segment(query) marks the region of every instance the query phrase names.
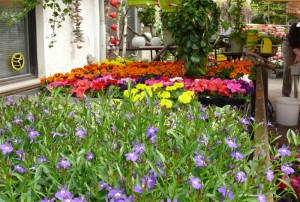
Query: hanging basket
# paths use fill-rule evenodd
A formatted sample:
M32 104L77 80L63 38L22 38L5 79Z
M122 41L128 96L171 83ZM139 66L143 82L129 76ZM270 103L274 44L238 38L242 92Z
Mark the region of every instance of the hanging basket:
M129 6L134 6L149 5L155 5L155 0L127 0L128 7Z
M180 3L182 1L180 0L158 0L160 7L162 10L162 12L174 12L176 9L176 5Z

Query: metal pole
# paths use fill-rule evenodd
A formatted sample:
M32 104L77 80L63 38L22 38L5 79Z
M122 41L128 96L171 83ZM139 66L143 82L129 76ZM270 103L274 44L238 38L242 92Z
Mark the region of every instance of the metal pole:
M100 0L99 3L100 19L100 51L100 61L106 59L106 32L105 15L104 0Z

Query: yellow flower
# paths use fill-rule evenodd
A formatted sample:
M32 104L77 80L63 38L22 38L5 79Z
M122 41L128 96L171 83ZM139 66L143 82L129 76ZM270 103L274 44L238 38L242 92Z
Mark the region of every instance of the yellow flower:
M192 91L188 91L186 92L185 92L181 95L178 97L178 100L180 103L187 104L191 102L193 97L192 96L194 95L190 95L191 93L190 92Z
M161 91L158 95L159 98L170 98L171 96L170 92L166 91L162 92Z
M143 90L148 86L144 84L139 84L141 83L137 84L135 88L141 90Z
M167 86L166 89L168 91L173 91L177 90L177 87L173 86Z
M140 91L134 88L130 90L131 96L133 96ZM125 97L129 97L129 92L130 91L126 90L123 92L123 96Z
M158 84L155 84L151 86L154 92L158 89L164 86L160 83L156 83Z
M172 102L171 100L166 99L162 99L159 103L159 104L161 107L172 108L173 103Z
M146 86L145 89L150 97L152 97L153 96L152 87L150 86Z
M141 95L139 94L135 95L131 100L133 102L137 102L138 100L142 100L143 99Z
M177 89L179 88L183 88L184 87L184 83L182 82L175 82L174 85Z

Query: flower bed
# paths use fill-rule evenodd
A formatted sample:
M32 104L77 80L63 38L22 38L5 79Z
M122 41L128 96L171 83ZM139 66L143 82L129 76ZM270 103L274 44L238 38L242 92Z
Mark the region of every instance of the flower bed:
M10 98L0 100L0 109L3 113L0 119L0 181L0 197L2 201L52 201L56 200L65 201L69 200L78 201L222 201L266 201L267 194L274 194L275 201L281 197L276 192L278 179L292 173L289 163L295 161L296 147L274 149L270 150L276 158L269 167L264 167L265 158L264 153L257 157L253 157L254 149L262 146L253 142L250 128L256 128L257 124L253 122L253 118L242 117L240 111L229 107L219 108L204 107L198 101L192 101L188 106L180 102L174 110L159 106L157 100L148 96L143 100L135 102L125 98L121 101L113 99L111 95L100 96L97 103L86 98L75 104L59 101L59 97L46 97L42 95L34 99L23 98L16 103ZM290 133L289 140L299 141L299 136ZM291 191L288 185L286 190Z
M58 87L61 94L71 94L77 97L81 98L85 96L92 97L97 97L98 93L110 94L114 94L115 98L123 98L125 94L128 97L128 90L130 90L131 99L135 101L144 99L147 91L150 97L154 96L165 100L170 108L175 101L183 102L179 100L180 96L186 97L188 94L192 97L189 100L199 97L213 97L232 98L236 97L245 99L249 99L254 90L253 84L249 80L212 78L212 77L197 79L193 79L178 77L171 78L164 76L158 76L154 77L149 73L120 73L122 70L112 70L115 68L108 68L112 63L103 62L98 66L97 64L74 69L70 73L62 74L57 74L52 77L42 79L42 84L47 85L48 91L55 91ZM222 72L232 72L230 76L234 75L234 79L249 73L252 66L252 62L242 61L237 61L233 63L227 62L215 63L207 69L210 76L217 76L221 75L218 69L222 69ZM125 62L121 64L113 64L116 69L133 69L137 68L136 72L140 72L144 71L142 67L136 64L145 64L159 72L164 63L145 63ZM180 69L181 63L174 63L174 69ZM120 75L131 75L131 77L124 78ZM149 75L146 77L137 77L137 75ZM224 74L224 78L230 75ZM225 69L226 66L231 67ZM169 97L165 97L167 93ZM94 66L93 69L89 67ZM214 70L216 73L212 74ZM168 73L166 75L173 75Z

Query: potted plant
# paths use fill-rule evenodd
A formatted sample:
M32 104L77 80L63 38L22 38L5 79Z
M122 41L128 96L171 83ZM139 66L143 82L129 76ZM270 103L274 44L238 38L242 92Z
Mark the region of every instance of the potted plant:
M157 20L156 15L156 10L155 5L146 4L148 5L144 6L143 6L139 8L138 9L138 18L140 22L144 25L144 33L146 32L150 32L152 36L155 35L154 30L153 32L153 27L154 27ZM146 28L147 26L149 29L148 31Z
M245 21L245 17L243 13L243 5L245 2L245 0L234 0L230 6L229 10L228 8L228 13L230 18L230 22L232 29L232 30L229 36L231 47L231 52L241 52L243 51L243 47L246 40L245 25L246 27Z
M185 67L187 71L186 75L193 76L205 75L205 65L207 60L207 56L211 49L210 39L212 35L216 33L219 23L220 10L216 3L212 0L204 0L200 1L194 0L186 0L188 1L183 1L176 5L176 11L165 15L162 19L163 26L172 33L175 38L175 42L177 47L178 60L185 61Z

